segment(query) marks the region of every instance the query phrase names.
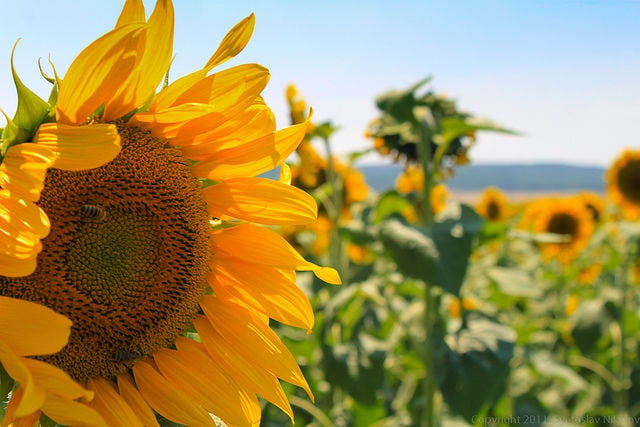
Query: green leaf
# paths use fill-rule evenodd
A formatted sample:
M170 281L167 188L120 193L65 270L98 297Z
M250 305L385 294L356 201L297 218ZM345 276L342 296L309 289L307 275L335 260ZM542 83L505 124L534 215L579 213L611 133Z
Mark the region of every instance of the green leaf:
M427 77L409 88L404 90L394 90L386 92L376 98L376 104L379 109L391 116L399 122L415 122L414 109L417 105L415 96L415 92L422 86L431 81L431 77Z
M18 104L16 113L13 121L17 126L25 131L24 136L20 135L16 143L24 142L30 140L33 135L48 113L50 108L49 104L25 86L20 79L14 67L14 55L18 41L13 48L11 56L11 69L18 96Z
M586 301L580 303L576 311L569 320L571 328L571 335L578 347L584 354L588 354L595 349L598 341L606 332L612 320L607 310L605 301L598 299Z
M391 219L384 222L380 230L380 236L383 243L390 252L398 267L399 271L408 276L426 281L447 291L457 296L464 279L469 261L474 237L482 230L483 219L469 206L453 204L439 216L437 220L430 229L408 225L397 219Z
M323 122L315 127L313 134L316 135L325 140L328 140L331 136L334 133L339 129L330 122Z
M489 131L513 135L519 135L518 133L502 126L490 120L476 117L452 116L452 117L443 117L440 122L442 143L447 144L457 138L472 132L481 131Z
M413 205L407 199L407 198L401 195L396 190L391 190L381 195L378 201L373 219L373 224L380 224L385 219L394 214L401 214L403 210Z
M536 285L532 277L520 268L492 267L487 271L487 275L495 282L501 292L511 296L536 298L542 295L542 289Z
M487 319L472 317L467 324L467 328L456 334L447 337L448 355L446 362L446 373L441 388L444 399L452 411L463 416L469 421L484 407L494 405L505 391L510 370L510 362L513 356L516 334L511 328Z
M11 391L15 385L15 381L11 378L2 365L0 365L0 401L4 402Z

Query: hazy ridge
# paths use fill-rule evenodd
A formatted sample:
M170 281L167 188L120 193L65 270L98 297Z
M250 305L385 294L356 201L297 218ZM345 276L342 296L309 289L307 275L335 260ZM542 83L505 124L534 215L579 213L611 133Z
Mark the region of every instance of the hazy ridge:
M542 164L474 164L459 167L455 169L455 176L447 181L447 185L451 190L472 191L480 191L489 186L495 186L507 191L555 192L580 191L591 191L600 192L604 191L604 168L587 166L577 166L562 164ZM402 169L401 165L365 165L357 167L363 172L370 187L378 191L392 188L398 175Z

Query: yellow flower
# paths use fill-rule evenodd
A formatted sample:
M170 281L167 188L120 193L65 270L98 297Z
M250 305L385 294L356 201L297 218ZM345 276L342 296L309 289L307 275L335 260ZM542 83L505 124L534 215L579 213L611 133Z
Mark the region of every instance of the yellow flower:
M203 68L179 79L154 94L169 67L173 53L173 4L167 0L160 0L147 20L142 0L127 0L115 28L85 48L69 67L63 79L57 78L58 92L54 122L37 123L32 139L9 145L0 167L0 232L0 302L14 311L30 303L40 310L56 311L60 319L40 325L45 315L30 315L17 322L30 330L17 342L31 347L16 347L10 338L0 339L1 362L20 386L12 395L3 424L32 425L42 412L61 425L158 426L155 413L182 425L213 425L212 412L231 425L248 426L260 424L259 394L294 418L279 378L312 393L293 357L269 326L269 319L309 330L315 321L309 301L295 283L295 270L309 270L328 283L340 283L336 270L307 262L281 237L270 229L252 224L281 225L315 222L318 209L308 194L285 183L256 177L282 163L295 149L307 131L308 121L277 131L273 114L260 95L270 77L267 68L254 64L239 65L211 74L212 69L238 54L248 42L254 27L253 14L232 28ZM30 354L41 355L39 362L22 357ZM6 325L2 330L21 331Z
M575 294L570 294L567 299L565 307L565 314L569 316L575 313L578 307L580 302L579 297Z
M431 190L430 197L431 208L432 208L434 214L437 214L443 211L446 207L449 197L449 193L448 189L445 184L440 183L435 185Z
M421 191L424 186L424 177L422 169L419 166L410 164L406 166L403 172L397 177L395 186L397 191L402 194L407 194L413 192Z
M591 213L581 201L574 197L547 199L542 202L538 202L536 207L530 213L533 217L533 231L547 233L552 233L566 236L570 240L560 243L545 243L542 248L543 257L550 258L557 257L562 263L567 263L574 259L587 244L594 230L594 225Z
M596 280L602 273L602 264L598 263L594 263L587 267L580 270L578 276L580 283L584 285L589 285L593 284Z
M497 187L488 187L483 193L476 207L477 212L486 219L493 221L501 221L509 217L508 206L508 202L506 197Z
M640 150L634 150L628 149L623 152L621 156L617 159L607 172L606 177L608 194L612 201L621 208L623 217L632 220L640 219Z
M601 197L595 193L591 192L583 192L578 194L578 196L589 210L595 223L599 222L602 219L606 206L605 200Z
M469 311L473 310L477 308L477 303L473 299L467 298L462 298L462 303L459 298L455 297L451 301L449 305L449 313L450 317L455 318L461 318L462 308L465 311Z

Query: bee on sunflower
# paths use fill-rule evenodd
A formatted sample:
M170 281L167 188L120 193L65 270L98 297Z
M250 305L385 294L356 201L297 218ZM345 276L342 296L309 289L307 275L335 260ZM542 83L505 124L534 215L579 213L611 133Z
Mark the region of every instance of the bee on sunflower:
M0 361L5 372L2 386L7 392L15 380L2 425L32 426L42 419L64 425L113 426L158 426L156 414L182 425L214 426L213 413L230 425L249 426L260 424L259 395L294 417L279 380L287 381L312 393L293 356L269 326L269 319L310 330L315 322L309 301L295 283L296 270L309 270L328 283L340 283L336 270L308 262L277 233L259 225L314 223L318 209L312 197L289 184L256 176L283 164L306 134L309 120L277 131L273 114L260 95L270 77L267 68L252 63L210 72L242 51L252 35L255 19L252 14L233 27L203 67L155 91L169 69L173 52L174 9L171 0L158 0L148 20L141 0L127 0L114 28L86 47L74 60L62 78L55 72L52 95L46 102L24 86L13 69L18 93L18 111L3 129L0 145L0 249L0 321Z

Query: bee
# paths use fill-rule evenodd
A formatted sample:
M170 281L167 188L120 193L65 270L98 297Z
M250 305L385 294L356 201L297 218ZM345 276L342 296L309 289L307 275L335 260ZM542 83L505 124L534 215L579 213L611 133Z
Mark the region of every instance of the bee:
M116 363L125 363L134 362L139 360L143 358L143 354L139 351L123 350L118 350L112 354L112 361Z
M102 206L96 205L84 205L80 208L80 212L84 217L100 222L104 221L106 217L106 210Z

